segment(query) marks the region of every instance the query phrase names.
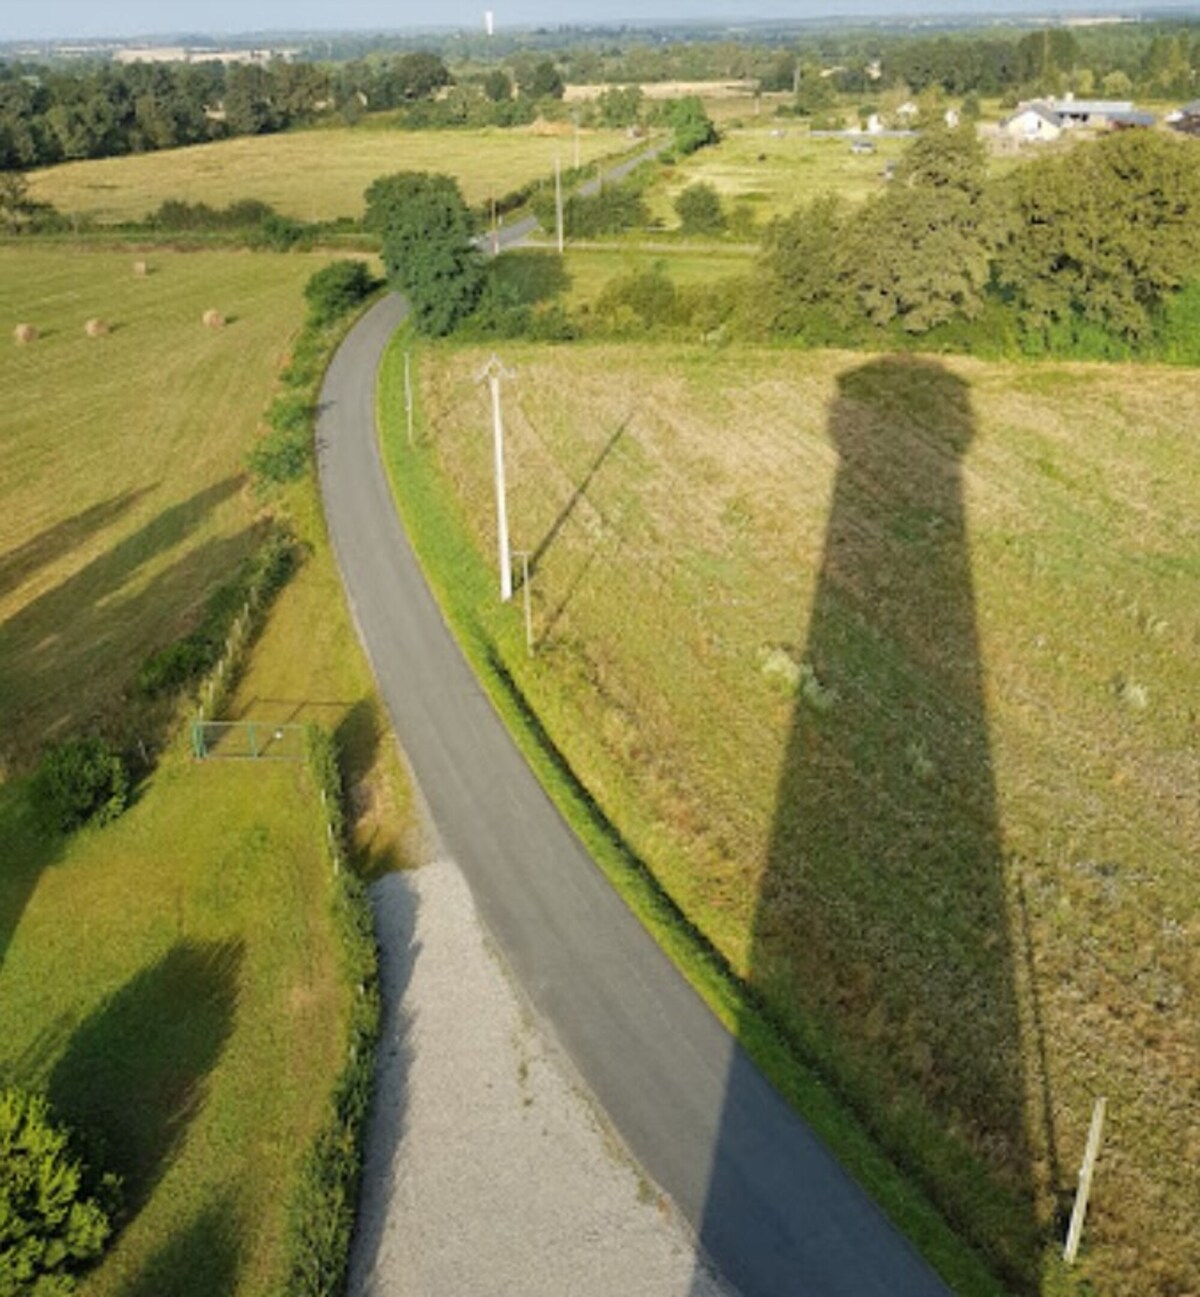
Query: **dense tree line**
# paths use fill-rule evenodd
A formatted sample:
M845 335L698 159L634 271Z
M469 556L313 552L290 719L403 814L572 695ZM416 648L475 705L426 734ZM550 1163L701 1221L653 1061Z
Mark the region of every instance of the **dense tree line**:
M232 136L275 132L339 110L352 117L364 110L394 108L428 99L452 80L440 57L415 51L401 56L348 64L336 69L312 63L277 61L269 65L175 64L106 65L67 71L11 64L0 65L0 169L30 168L62 161L164 149Z

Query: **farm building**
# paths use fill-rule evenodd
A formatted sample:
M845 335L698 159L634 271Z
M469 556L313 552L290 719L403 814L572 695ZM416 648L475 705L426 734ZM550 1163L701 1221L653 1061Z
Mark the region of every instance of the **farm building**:
M1000 130L1011 138L1028 141L1050 141L1059 138L1064 129L1063 119L1046 104L1039 102L1020 105L1014 114L1000 123Z

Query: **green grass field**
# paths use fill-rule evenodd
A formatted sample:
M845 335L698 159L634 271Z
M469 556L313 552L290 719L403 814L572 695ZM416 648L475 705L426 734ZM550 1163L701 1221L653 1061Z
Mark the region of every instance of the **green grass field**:
M288 1214L301 1159L326 1117L329 1094L342 1066L348 1004L330 912L331 886L322 819L303 765L191 761L178 734L131 808L115 825L62 839L35 824L21 771L44 740L99 722L126 734L132 719L127 691L144 655L192 627L208 593L228 578L253 544L262 507L242 477L245 458L303 315L302 285L322 259L249 253L151 254L152 275L135 280L129 257L33 248L0 251L0 296L7 321L30 320L43 331L36 343L0 349L5 398L0 437L8 467L0 493L0 725L8 771L0 791L0 1081L47 1087L59 1113L81 1131L96 1162L123 1175L127 1210L113 1248L80 1289L86 1297L263 1296L281 1291ZM310 482L299 483L283 501L309 554L265 625L230 708L232 715L275 722L318 720L336 732L350 781L359 863L373 873L402 863L410 820L407 787L347 616ZM219 333L200 326L208 305L224 310L231 322ZM113 323L109 337L85 338L82 322L97 315Z
M31 194L67 213L79 213L107 223L142 219L167 199L222 206L241 198L257 198L300 220L322 220L362 215L364 190L379 176L403 170L444 172L457 177L470 204L505 195L528 181L552 174L557 153L566 167L573 161L574 138L568 133L543 134L533 129L419 132L362 128L327 129L236 139L165 152L69 163L30 175ZM620 131L586 131L580 136L580 156L583 164L629 147Z
M791 118L768 124L765 118L760 125L729 130L716 146L700 150L669 170L648 196L652 215L671 227L677 224L672 202L690 184L701 182L714 186L728 208L745 203L761 223L787 212L827 192L836 192L852 203L860 203L884 187L883 173L886 162L900 157L908 141L903 139L880 139L873 155L852 154L848 139L810 139L806 126Z
M244 461L291 338L303 318L302 286L321 259L243 253L151 255L152 275L136 279L128 256L30 249L0 249L0 385L5 393L0 428L6 466L0 490L0 729L7 759L24 758L48 738L118 709L144 655L176 638L253 544L256 507L244 478ZM20 321L34 323L43 334L33 345L14 346L11 329ZM220 332L203 328L200 316L210 306L224 312L231 322ZM91 317L104 317L114 329L108 337L87 338L83 324Z
M1186 1291L1197 1282L1192 1223L1200 1126L1189 1088L1200 1060L1186 1005L1196 996L1193 860L1197 841L1194 644L1200 629L1197 483L1184 472L1200 398L1187 373L1151 368L998 365L661 345L545 348L508 344L502 357L517 375L508 388L509 511L514 547L530 550L537 658L527 659L518 615L481 596L470 614L576 774L685 913L762 996L803 1055L831 1077L881 1141L1018 1291L1067 1291L1052 1263L1054 1217L1070 1197L1094 1097L1108 1096L1110 1120L1078 1282L1129 1296ZM420 359L426 448L484 565L494 550L486 403L474 382L484 351L436 346ZM461 563L441 584L470 587ZM406 453L392 428L397 472Z
M680 250L667 246L660 248L631 248L615 245L579 249L568 244L564 256L564 268L568 278L564 301L572 311L594 303L608 283L616 277L650 270L661 265L676 285L710 284L745 274L751 265L751 255L743 251L715 248L701 252Z

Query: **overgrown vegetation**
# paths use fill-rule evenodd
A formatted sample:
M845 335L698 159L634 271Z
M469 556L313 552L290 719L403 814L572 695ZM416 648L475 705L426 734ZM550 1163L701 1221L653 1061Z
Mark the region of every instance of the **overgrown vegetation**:
M103 1182L107 1205L103 1205L88 1189L89 1174L72 1151L69 1131L53 1118L46 1098L11 1087L0 1090L0 1296L5 1297L63 1297L75 1291L75 1275L100 1255L112 1231L109 1213L116 1186L110 1181Z

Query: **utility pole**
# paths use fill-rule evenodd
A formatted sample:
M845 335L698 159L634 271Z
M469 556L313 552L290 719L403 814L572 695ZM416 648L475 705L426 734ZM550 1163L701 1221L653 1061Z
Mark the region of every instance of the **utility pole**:
M497 220L497 211L494 187L490 193L491 215L492 252L494 256L498 255L500 250Z
M557 152L555 158L555 188L557 247L560 256L564 251L564 215L560 158Z
M507 515L503 435L500 395L501 377L512 377L494 354L478 377L478 382L487 379L491 394L493 422L497 524L501 598L504 603L510 601L512 596L512 577Z
M1063 1255L1064 1261L1069 1265L1074 1263L1080 1243L1095 1166L1099 1151L1106 1108L1106 1099L1102 1097L1096 1100L1083 1161L1079 1175L1079 1183Z
M573 158L575 172L579 171L581 161L580 154L580 123L578 110L573 114L574 132L574 147Z

